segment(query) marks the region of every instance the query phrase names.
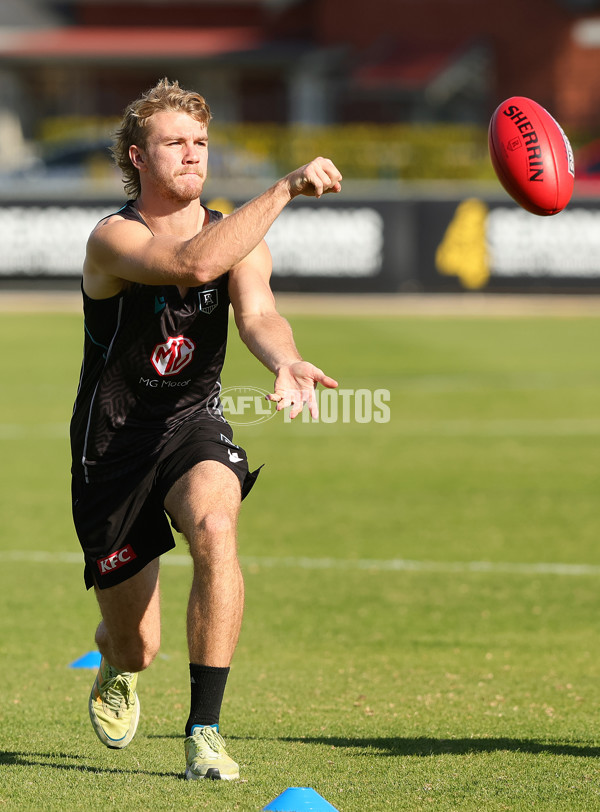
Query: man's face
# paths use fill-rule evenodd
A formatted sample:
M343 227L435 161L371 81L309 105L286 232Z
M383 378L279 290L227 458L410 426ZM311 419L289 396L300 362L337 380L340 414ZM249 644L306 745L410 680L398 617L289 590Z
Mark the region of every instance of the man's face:
M151 186L160 195L176 202L187 202L200 197L207 172L208 146L207 126L183 112L162 111L155 114L149 119L147 126L147 140L144 148L132 147L130 151L133 160L132 150L136 152L142 163L134 162L139 170L143 189Z

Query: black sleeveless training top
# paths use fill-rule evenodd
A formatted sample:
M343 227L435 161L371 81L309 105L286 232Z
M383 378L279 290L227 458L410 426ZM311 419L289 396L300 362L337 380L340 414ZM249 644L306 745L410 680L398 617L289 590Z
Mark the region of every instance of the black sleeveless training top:
M181 424L204 414L209 407L212 414L219 411L220 375L225 357L229 310L228 273L204 285L190 288L184 299L176 286L133 284L126 290L108 299L93 300L83 292L85 327L83 364L71 424L71 442L74 474L85 477L86 481L98 481L119 475L154 457ZM126 219L139 221L148 227L133 205L132 200L116 213ZM222 213L206 209L209 223L221 219Z

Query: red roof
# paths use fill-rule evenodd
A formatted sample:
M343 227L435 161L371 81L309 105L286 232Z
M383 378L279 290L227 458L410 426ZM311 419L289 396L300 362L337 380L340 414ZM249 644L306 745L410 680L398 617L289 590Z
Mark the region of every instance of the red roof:
M127 58L164 56L175 57L210 57L218 54L252 50L261 45L264 40L259 29L235 27L227 28L187 28L181 27L155 28L69 27L62 28L35 30L11 30L0 32L0 59L59 59L65 57L72 59L107 58Z
M385 49L385 52L373 57L365 58L353 73L354 80L362 87L369 88L394 87L419 88L427 84L452 63L460 52L456 44L432 47L420 46L418 48L411 45L396 43L394 47Z

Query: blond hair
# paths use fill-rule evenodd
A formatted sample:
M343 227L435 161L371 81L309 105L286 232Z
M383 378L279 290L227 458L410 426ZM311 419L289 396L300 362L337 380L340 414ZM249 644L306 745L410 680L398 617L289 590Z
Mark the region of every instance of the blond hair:
M139 172L132 164L129 155L129 148L134 145L144 148L146 144L148 122L155 113L164 111L183 112L207 126L212 118L209 107L203 96L195 92L182 89L177 81L171 82L165 77L129 105L125 110L120 128L115 132L112 150L113 157L122 174L126 194L133 198L139 197L141 190Z

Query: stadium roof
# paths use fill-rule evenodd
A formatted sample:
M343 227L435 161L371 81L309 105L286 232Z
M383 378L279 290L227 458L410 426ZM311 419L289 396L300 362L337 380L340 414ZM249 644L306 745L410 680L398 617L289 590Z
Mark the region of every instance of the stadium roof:
M178 58L213 58L218 55L252 51L264 45L264 36L258 28L229 27L225 28L196 28L182 27L152 28L72 26L46 29L0 28L0 61L83 61L111 59L132 60L161 57Z
M353 72L353 77L356 83L364 88L374 89L388 87L420 88L427 84L463 56L465 46L465 42L442 44L426 47L408 43L393 42L385 47L375 49L373 54L366 53Z

